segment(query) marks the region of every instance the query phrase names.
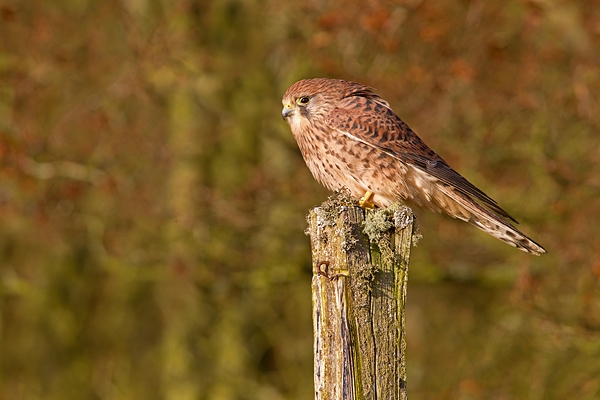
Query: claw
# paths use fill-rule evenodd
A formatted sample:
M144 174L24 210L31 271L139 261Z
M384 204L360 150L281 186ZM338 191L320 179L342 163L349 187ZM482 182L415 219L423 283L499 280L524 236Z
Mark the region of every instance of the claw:
M372 201L374 194L374 193L369 190L367 190L364 195L363 195L359 201L359 205L364 209L372 209L376 206L375 205Z

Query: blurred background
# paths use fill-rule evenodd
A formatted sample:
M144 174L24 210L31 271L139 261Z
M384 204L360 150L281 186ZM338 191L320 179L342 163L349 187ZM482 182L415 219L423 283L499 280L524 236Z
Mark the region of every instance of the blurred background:
M353 80L373 86L426 143L521 222L521 229L547 248L548 254L538 258L518 251L461 222L416 209L423 238L412 253L408 302L408 388L411 399L600 399L600 8L595 0L294 1L222 0L68 0L44 1L0 0L0 399L313 399L310 248L304 217L329 195L311 176L280 113L283 91L298 79L323 76Z

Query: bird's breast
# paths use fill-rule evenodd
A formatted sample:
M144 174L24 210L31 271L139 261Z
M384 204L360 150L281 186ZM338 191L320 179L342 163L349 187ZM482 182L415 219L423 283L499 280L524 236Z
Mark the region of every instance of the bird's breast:
M305 162L316 180L332 191L338 191L346 187L355 197L360 198L368 189L376 194L375 200L381 199L381 203L390 203L392 199L398 200L403 197L400 192L404 191L403 176L406 170L405 166L388 156L389 160L381 160L382 155L379 149L351 138L336 130L329 128L325 122L312 122L304 126L299 125L296 132L292 126L293 134L297 141Z
M324 120L305 120L289 124L307 165L316 180L332 191L338 191L344 188L348 188L354 197L359 198L368 190L374 193L373 203L384 207L398 201L409 199L421 206L432 208L432 199L437 194L431 176L406 164L379 147L354 138L328 126Z

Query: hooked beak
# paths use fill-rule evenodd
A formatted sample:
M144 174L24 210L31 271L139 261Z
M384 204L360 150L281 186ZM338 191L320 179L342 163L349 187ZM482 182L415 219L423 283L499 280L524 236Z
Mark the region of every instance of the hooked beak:
M287 104L283 107L282 112L282 118L285 119L289 116L293 114L294 110L291 105L292 104Z

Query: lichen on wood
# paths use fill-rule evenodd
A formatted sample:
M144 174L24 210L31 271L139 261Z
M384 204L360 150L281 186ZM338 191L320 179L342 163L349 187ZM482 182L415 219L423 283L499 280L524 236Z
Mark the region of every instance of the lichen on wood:
M314 266L319 266L313 277L313 317L315 340L315 399L406 399L405 328L404 306L406 298L407 272L410 248L413 238L413 225L414 217L410 209L400 205L380 210L370 210L365 213L349 196L343 194L330 197L321 207L313 208L308 217L309 227L306 233L310 234Z

